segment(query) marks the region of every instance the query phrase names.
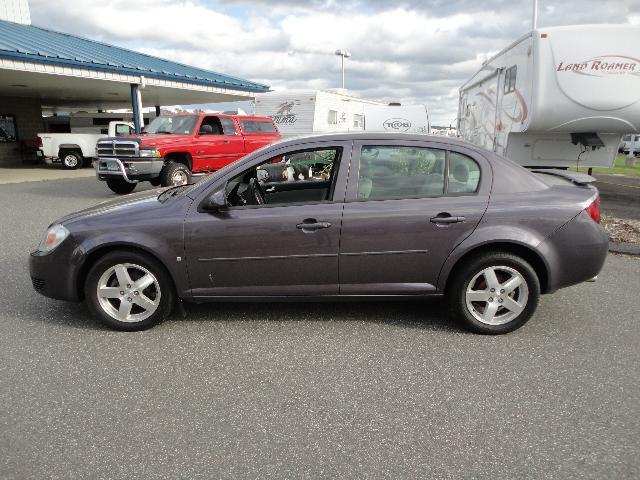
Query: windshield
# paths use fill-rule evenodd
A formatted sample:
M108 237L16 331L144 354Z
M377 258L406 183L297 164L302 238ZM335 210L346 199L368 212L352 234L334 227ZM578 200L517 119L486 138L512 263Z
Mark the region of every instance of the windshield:
M170 116L161 116L157 117L144 129L143 133L154 134L192 134L198 119L198 115L172 115Z

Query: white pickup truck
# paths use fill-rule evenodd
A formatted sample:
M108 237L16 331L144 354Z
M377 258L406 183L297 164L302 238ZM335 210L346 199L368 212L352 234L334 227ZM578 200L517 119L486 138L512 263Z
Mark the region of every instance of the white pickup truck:
M108 134L94 133L39 133L38 136L41 140L41 144L39 148L42 157L53 162L61 162L63 167L67 169L77 169L90 162L96 155L95 150L97 141L102 138L121 136L126 136L134 133L134 127L132 123L120 121L110 121L108 127Z

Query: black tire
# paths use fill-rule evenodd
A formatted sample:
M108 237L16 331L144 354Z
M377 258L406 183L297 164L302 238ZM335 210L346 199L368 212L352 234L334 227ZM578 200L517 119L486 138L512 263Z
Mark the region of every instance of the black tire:
M161 180L161 184L163 187L187 184L191 183L191 172L187 166L183 164L171 161L169 161L163 168L160 175ZM181 182L176 182L177 176L182 178Z
M84 164L84 158L80 152L75 150L60 150L59 155L63 168L70 170L77 169L81 168Z
M530 264L520 257L511 253L495 251L483 253L469 260L457 267L447 288L450 316L455 320L461 321L466 328L474 332L484 334L504 334L518 329L528 321L536 310L540 295L540 284L537 274ZM493 294L486 277L481 272L489 268L493 269L498 282L502 283L513 277L524 283L524 287L518 287L511 294L498 287ZM488 299L477 302L470 300L471 311L467 303L467 291L473 279L474 283L471 287L472 293L476 290L482 290L482 294L487 295ZM475 316L490 315L489 307L497 309L494 319L487 321L483 321ZM503 306L508 304L513 306L512 300L521 305L512 311ZM505 322L497 324L492 322Z
M151 179L150 178L149 182L152 186L156 187L161 185L161 178L159 177Z
M98 260L90 269L86 278L84 289L85 298L91 313L103 323L111 328L122 331L136 331L150 328L160 323L170 315L175 301L175 294L173 284L169 274L161 264L150 256L135 252L115 251L107 254ZM107 286L116 290L123 288L122 299L127 299L132 306L130 311L132 315L144 315L149 312L136 304L136 300L131 301L132 298L150 300L157 303L155 310L145 318L123 321L111 315L107 310L111 310L110 306L104 307L105 301L98 298L98 286L103 276L112 278ZM128 265L130 278L133 282L130 289L126 286L120 286L114 272L110 277L109 272L117 265ZM135 281L141 279L146 273L142 271L143 268L155 278L155 282L145 288L134 296L136 286ZM114 298L107 301L113 308L112 314L120 311L121 299ZM139 272L143 275L136 278L135 272Z
M122 179L111 179L106 181L108 188L114 192L114 193L122 195L131 193L136 187L137 183L130 183Z

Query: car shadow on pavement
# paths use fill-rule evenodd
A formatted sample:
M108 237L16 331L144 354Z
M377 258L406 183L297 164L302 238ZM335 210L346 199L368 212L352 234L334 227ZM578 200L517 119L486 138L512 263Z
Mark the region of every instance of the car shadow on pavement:
M449 319L445 302L439 299L401 302L393 301L345 302L215 302L199 304L185 303L186 317L183 317L177 307L166 322L245 322L250 321L265 322L363 322L383 324L394 327L428 330L442 330L461 333L465 331L456 322ZM33 315L43 322L60 326L83 329L111 331L93 317L84 303L70 303L51 300L46 307L42 308L39 315Z
M251 321L297 322L301 321L330 322L360 322L376 323L405 328L447 330L453 332L465 332L458 323L449 319L446 304L441 298L416 301L377 301L309 302L221 302L197 304L184 303L187 317L183 318L177 310L172 315L170 321L225 321L232 322L236 320Z

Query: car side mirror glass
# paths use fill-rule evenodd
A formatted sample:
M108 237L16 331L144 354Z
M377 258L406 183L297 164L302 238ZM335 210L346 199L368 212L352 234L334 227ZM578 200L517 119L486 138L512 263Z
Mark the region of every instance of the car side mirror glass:
M225 190L225 188L220 188L222 189L217 190L209 196L204 204L205 210L212 212L218 212L226 210L228 206Z

